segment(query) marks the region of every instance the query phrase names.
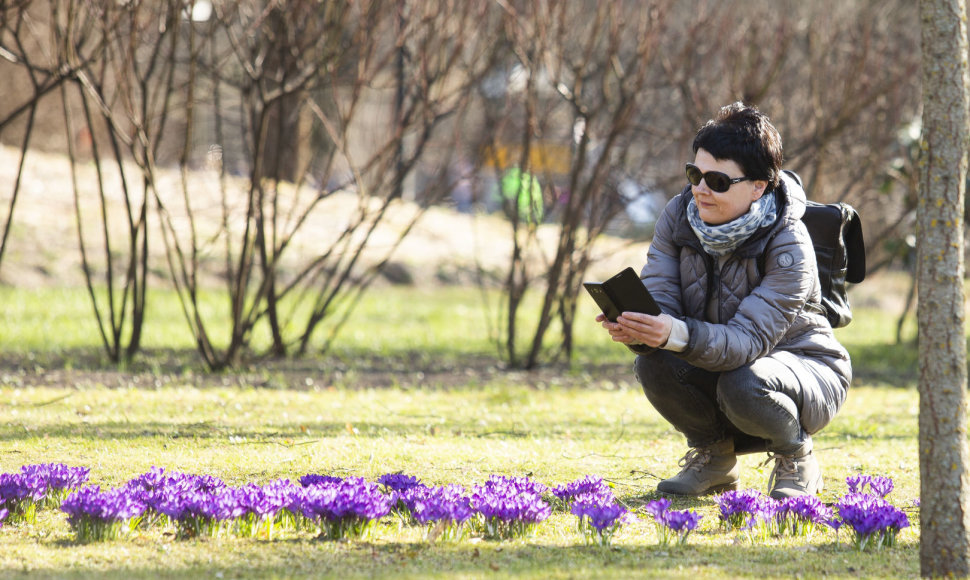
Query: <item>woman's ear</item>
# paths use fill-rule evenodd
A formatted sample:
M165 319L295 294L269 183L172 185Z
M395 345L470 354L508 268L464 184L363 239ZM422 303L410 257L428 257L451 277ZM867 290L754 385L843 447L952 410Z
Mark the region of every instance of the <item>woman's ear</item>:
M764 180L757 180L753 182L754 188L752 192L751 200L755 201L761 198L765 192L768 185L768 181Z

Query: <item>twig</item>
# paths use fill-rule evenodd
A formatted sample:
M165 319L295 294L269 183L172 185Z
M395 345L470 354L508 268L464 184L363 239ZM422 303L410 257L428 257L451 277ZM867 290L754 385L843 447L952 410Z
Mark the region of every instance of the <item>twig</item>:
M41 407L49 405L60 401L73 396L74 393L70 393L63 395L43 402L34 404L33 407Z

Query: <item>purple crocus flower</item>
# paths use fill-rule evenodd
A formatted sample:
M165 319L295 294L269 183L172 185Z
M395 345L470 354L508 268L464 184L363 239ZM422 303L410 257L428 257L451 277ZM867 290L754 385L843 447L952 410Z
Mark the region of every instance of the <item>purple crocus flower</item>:
M817 496L811 495L804 495L787 498L781 502L778 511L779 516L793 516L806 520L819 523L823 522L831 517L831 511Z
M464 495L465 491L463 487L457 484L452 484L442 487L427 486L423 484L409 488L393 495L398 501L399 506L410 514L413 514L417 504L437 496L459 497ZM418 523L416 520L412 523Z
M165 491L152 494L150 505L152 509L176 522L191 516L189 495L197 492L189 492L179 493L174 490L170 489Z
M152 466L147 472L131 479L124 486L142 499L148 506L150 510L156 513L160 513L156 508L157 503L164 500L165 494L174 492L175 482L179 474L168 475L163 467Z
M540 497L548 488L544 485L527 478L510 478L493 475L482 485L474 487L471 499L473 508L482 515L484 522L484 532L487 537L508 539L513 537L531 533L536 524L548 518L551 513L551 506Z
M294 512L290 511L290 506L296 501L302 501L304 488L292 484L289 480L280 479L263 486L248 484L233 491L243 511L238 520L237 533L247 536L254 537L262 533L268 538L272 537L273 531L277 524L298 526Z
M207 493L201 491L192 497L198 500L195 505L201 515L207 519L224 522L238 518L246 513L246 507L243 503L238 489L226 487Z
M665 526L685 537L687 533L696 529L703 516L695 511L685 510L680 511L668 510L662 514L662 519Z
M134 478L128 481L128 486L149 490L157 489L165 485L168 479L165 473L165 469L161 467L152 466L149 471Z
M571 513L581 518L587 518L586 523L600 533L608 530L612 530L629 521L631 517L627 509L621 505L614 503L600 504L589 502L575 502L572 507Z
M176 494L192 492L200 492L206 494L210 494L227 487L224 481L214 476L208 475L199 475L176 472L165 474L163 470L153 468L149 472L129 481L127 485L141 490L152 491L164 490Z
M145 505L132 495L124 488L115 488L102 492L99 486L88 486L73 493L64 500L61 509L68 514L68 520L84 517L97 520L106 521L125 520L139 516L145 511Z
M281 480L264 486L253 484L248 484L235 491L236 497L246 514L250 514L257 519L272 519L283 509L288 505L292 497L292 489L296 489L286 480Z
M343 478L336 476L313 474L306 474L308 475L301 476L298 481L302 486L307 487L318 484L328 484L339 483L343 481Z
M400 492L400 502L411 517L413 523L428 526L428 538L433 540L439 538L449 540L460 539L464 534L464 525L475 513L471 506L471 498L465 495L465 489L456 483L440 487L431 487L419 485Z
M399 492L392 492L389 497L393 499L395 504L402 510L409 513L413 511L415 501L425 498L431 492L432 488L423 484L418 485Z
M213 493L227 487L226 483L218 477L207 475L185 475L184 480L185 484L198 491L204 493Z
M686 543L689 533L697 527L703 516L695 511L684 510L680 511L670 510L671 502L668 498L662 498L650 502L644 506L644 511L653 516L657 528L659 543L664 546L669 543L672 535L676 535L680 544Z
M616 497L610 489L594 489L589 491L576 494L571 499L572 503L582 502L586 503L590 503L598 505L607 505L617 503Z
M183 538L207 535L214 536L232 527L237 520L247 514L246 494L239 489L228 487L209 489L205 487L184 489L177 486L164 491L164 500L157 504L157 510L171 518L176 526L178 536ZM197 481L188 483L193 486Z
M402 492L421 485L420 479L416 477L399 473L390 473L378 477L377 482L385 487L386 491Z
M617 503L611 493L607 495L602 493L602 489L591 488L587 492L576 495L573 500L571 513L578 517L578 529L587 541L601 545L609 545L614 534L623 524L633 521L635 517L623 506Z
M47 483L43 478L35 474L19 473L2 473L0 476L0 498L7 502L9 508L12 501L17 503L25 501L38 502L45 497L47 490Z
M46 463L22 466L20 472L26 475L39 477L46 483L48 490L64 491L79 488L88 482L90 469L86 467L72 467L59 463Z
M263 488L269 496L276 496L282 504L282 508L276 517L276 521L282 526L300 529L311 527L302 512L303 503L306 497L307 488L294 484L288 480L278 480Z
M280 479L265 485L262 489L268 503L272 506L279 506L273 514L277 514L283 510L288 510L292 504L302 499L303 488L294 484L287 479Z
M4 520L8 517L9 513L8 509L0 508L0 527L2 527Z
M548 518L551 512L551 507L539 496L532 494L521 494L507 495L498 490L491 490L487 491L477 490L472 494L475 510L488 520L496 519L505 522L519 521L528 524L538 523Z
M857 474L846 477L846 481L848 488L850 494L862 493L865 487L869 482L871 478L869 475Z
M820 526L827 525L833 518L832 510L825 505L817 496L803 495L785 499L779 503L776 516L779 526L779 532L789 531L791 535L804 535L811 532Z
M646 513L653 516L658 523L662 515L665 512L671 507L671 500L664 498L659 499L648 502L643 508Z
M143 501L151 512L162 513L157 509L157 504L170 500L167 496L172 493L172 486L168 483L173 479L166 474L164 468L152 466L149 471L133 478L124 485L130 492Z
M162 468L153 466L149 471L128 481L125 488L141 501L145 503L150 514L166 516L175 523L179 537L193 537L205 534L213 534L225 527L224 522L238 516L233 514L244 513L234 492L227 492L228 487L223 480L211 475L198 475L179 472L167 472Z
M775 516L778 506L778 502L754 489L748 489L740 491L728 491L716 496L714 501L718 504L721 520L731 527L738 529L752 529L758 524L758 520L765 522L771 521Z
M68 522L77 535L78 541L90 541L114 539L134 528L147 507L127 489L122 487L102 492L99 486L88 486L72 493L65 498L61 505L61 510L68 514Z
M863 551L867 545L874 545L878 548L884 545L893 545L897 534L902 529L910 525L908 518L903 512L880 497L862 493L853 493L843 497L836 503L840 519L854 530L856 537L856 546Z
M473 514L470 498L464 495L465 491L462 486L455 484L445 486L414 488L417 492L411 496L410 501L414 518L418 523L425 524L444 520L459 523L465 523Z
M251 516L255 518L260 519L267 515L274 515L279 510L281 506L275 506L267 500L265 493L262 487L255 484L251 483L235 490L233 494L236 500L243 511L243 516Z
M894 483L892 479L888 477L878 476L873 476L868 483L871 491L883 498L893 491L894 487Z
M0 508L7 510L12 521L34 522L37 508L43 503L48 493L48 487L46 482L40 475L21 473L1 473L0 478Z
M563 505L567 505L571 502L577 500L580 496L600 498L601 503L609 503L615 500L613 491L609 486L602 478L590 475L586 475L581 478L566 484L554 487L552 490L553 495L561 501Z
M884 498L894 489L894 484L891 478L883 476L874 476L858 474L846 478L850 494L861 493L865 493L865 488L867 485L872 493Z
M550 489L545 485L528 477L509 477L496 475L492 474L486 481L482 487L489 489L494 489L512 493L523 494L541 495Z
M388 514L391 508L391 499L382 493L376 483L365 482L362 478L351 477L339 482L313 484L307 488L301 509L306 518L319 522L322 536L332 540L347 537L362 537L372 526L373 522Z

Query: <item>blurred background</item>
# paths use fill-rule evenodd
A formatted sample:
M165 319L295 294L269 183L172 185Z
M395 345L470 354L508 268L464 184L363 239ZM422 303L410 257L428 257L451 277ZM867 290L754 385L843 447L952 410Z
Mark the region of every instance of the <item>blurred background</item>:
M695 131L723 105L739 100L764 110L783 136L786 167L800 173L811 200L848 202L862 214L870 274L893 272L896 316L912 311L921 94L918 6L903 0L782 1L398 0L327 2L312 0L6 0L0 10L0 283L9 287L87 287L106 357L113 362L131 361L141 350L146 311L156 290L178 297L191 341L207 369L224 369L254 356L299 357L329 349L364 294L391 283L429 290L440 285L476 285L495 299L496 342L504 362L518 369L571 360L581 281L605 277L624 266L641 267L657 213L685 184L683 169ZM204 300L206 293L218 295L218 309Z

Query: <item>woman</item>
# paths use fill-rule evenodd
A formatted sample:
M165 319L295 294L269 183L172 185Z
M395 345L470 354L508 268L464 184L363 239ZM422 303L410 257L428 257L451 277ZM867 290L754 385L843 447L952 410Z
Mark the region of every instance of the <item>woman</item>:
M651 405L685 437L690 449L681 461L681 472L658 483L658 492L697 496L740 487L736 453L764 449L775 462L769 482L769 495L778 499L800 495L814 495L822 489L822 475L812 448L812 436L830 422L844 401L851 378L850 356L835 338L820 303L820 289L813 245L801 219L807 198L799 183L781 170L783 156L780 135L762 112L737 102L724 108L697 132L693 144L695 159L686 166L689 186L669 202L658 221L641 277L664 312L658 316L626 311L612 324L601 315L597 319L616 341L626 344L637 354L635 372Z

